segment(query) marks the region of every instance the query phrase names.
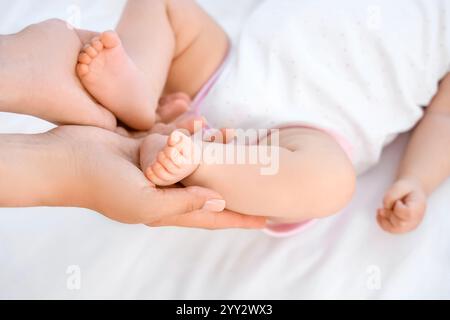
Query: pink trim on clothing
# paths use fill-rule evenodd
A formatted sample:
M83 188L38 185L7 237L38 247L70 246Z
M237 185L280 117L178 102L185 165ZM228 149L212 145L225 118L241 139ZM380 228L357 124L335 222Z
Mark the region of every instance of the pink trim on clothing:
M273 224L266 227L263 232L275 238L284 238L291 237L303 231L317 222L317 219L313 219L297 223L289 224ZM224 70L230 55L230 51L229 51L222 64L202 88L193 100L191 112L200 117L200 109L201 105L210 91L216 83ZM317 130L325 133L331 136L342 148L350 159L352 158L352 147L345 137L334 131L317 127L307 124L301 125L294 125L275 128L280 130L294 128L308 128Z
M297 223L289 224L275 224L267 226L263 231L267 234L273 237L280 238L284 238L291 237L300 233L317 222L319 219L311 219L313 220L308 220ZM340 134L329 129L325 129L310 125L306 124L305 125L293 125L276 128L281 130L286 129L303 128L307 128L317 130L325 133L331 136L341 147L346 153L350 160L353 156L353 150L352 146L345 137Z
M276 224L270 225L263 229L262 231L268 235L277 238L286 238L294 236L304 231L308 228L315 224L319 219L313 219L315 220L310 220L299 223L291 224Z
M283 130L285 129L306 128L316 130L327 134L333 138L340 146L344 151L349 158L350 159L354 158L353 157L353 148L352 146L344 136L339 133L334 131L335 130L321 128L316 126L305 123L305 124L292 125L276 127L275 129Z

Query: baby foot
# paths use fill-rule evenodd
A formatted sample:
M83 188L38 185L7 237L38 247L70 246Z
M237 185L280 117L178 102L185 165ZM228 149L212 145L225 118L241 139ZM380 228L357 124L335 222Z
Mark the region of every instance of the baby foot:
M198 168L199 164L198 157L199 159L199 151L194 142L188 137L180 132L176 131L169 136L166 146L162 150L158 152L153 163L144 167L143 168L146 175L149 180L156 185L161 186L169 186L178 183L193 173ZM145 144L149 142L144 142Z
M150 90L146 86L145 78L127 54L117 33L112 31L108 31L92 39L90 44L87 44L83 49L78 58L77 73L82 83L89 92L96 100L115 114L118 118L131 127L138 130L149 130L152 126L154 122L156 105L151 105L152 97L148 95Z

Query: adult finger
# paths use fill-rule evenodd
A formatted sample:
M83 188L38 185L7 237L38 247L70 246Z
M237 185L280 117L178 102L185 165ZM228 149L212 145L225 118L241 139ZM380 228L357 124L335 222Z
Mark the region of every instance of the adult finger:
M100 35L100 33L92 31L80 29L75 29L75 30L83 45L90 43L93 38Z
M190 187L186 188L154 189L152 193L148 195L155 208L158 208L158 217L150 222L162 219L167 217L181 215L203 209L212 212L220 212L224 211L226 204L222 197L216 192L205 188L197 187Z
M77 98L72 101L68 101L66 105L68 112L62 116L59 114L55 114L48 118L42 117L46 120L54 123L58 125L81 125L101 128L110 131L114 131L117 126L117 120L113 113L95 102L87 96L85 98L81 93ZM29 113L39 117L42 115Z
M197 228L210 230L231 229L263 229L266 225L266 218L262 217L247 216L228 211L225 211L221 213L209 212L203 210L199 210L194 212L166 218L151 224L148 226L155 227L176 227Z

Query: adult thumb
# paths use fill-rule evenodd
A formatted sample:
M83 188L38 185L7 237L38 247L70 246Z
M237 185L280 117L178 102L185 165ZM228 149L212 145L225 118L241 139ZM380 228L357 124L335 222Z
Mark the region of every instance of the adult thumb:
M95 126L101 128L111 131L114 131L117 127L117 120L115 116L112 112L100 105L92 101L90 104L90 109L91 111L89 116L85 120L87 125Z
M187 214L199 210L203 210L211 212L221 212L225 210L226 204L221 195L214 191L206 188L196 187L188 187L186 188L181 188L159 189L160 196L159 201L161 204L160 208L163 209L159 212L162 218L164 217Z

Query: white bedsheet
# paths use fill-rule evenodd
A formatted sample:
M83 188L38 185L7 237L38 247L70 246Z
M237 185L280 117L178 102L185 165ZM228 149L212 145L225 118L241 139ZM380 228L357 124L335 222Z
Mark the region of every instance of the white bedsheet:
M392 178L407 137L402 137L386 151L379 166L359 179L358 190L353 202L343 214L322 221L296 237L281 240L271 238L260 232L234 231L213 232L175 229L151 229L141 226L128 226L112 222L87 210L54 208L18 209L0 209L0 298L69 298L128 298L231 299L270 298L274 299L323 298L450 298L450 180L431 197L427 218L417 232L402 236L392 236L381 231L375 223L375 210ZM80 5L82 27L100 30L113 27L124 1L40 1L26 0L12 1L0 0L0 33L13 32L30 23L55 16L68 19L77 8L69 5ZM218 0L201 0L206 8L224 24L232 34L239 26L239 21L259 0L234 1ZM0 132L38 132L50 127L47 123L30 117L0 114ZM81 272L81 289L72 291L67 286L71 266L77 266Z

